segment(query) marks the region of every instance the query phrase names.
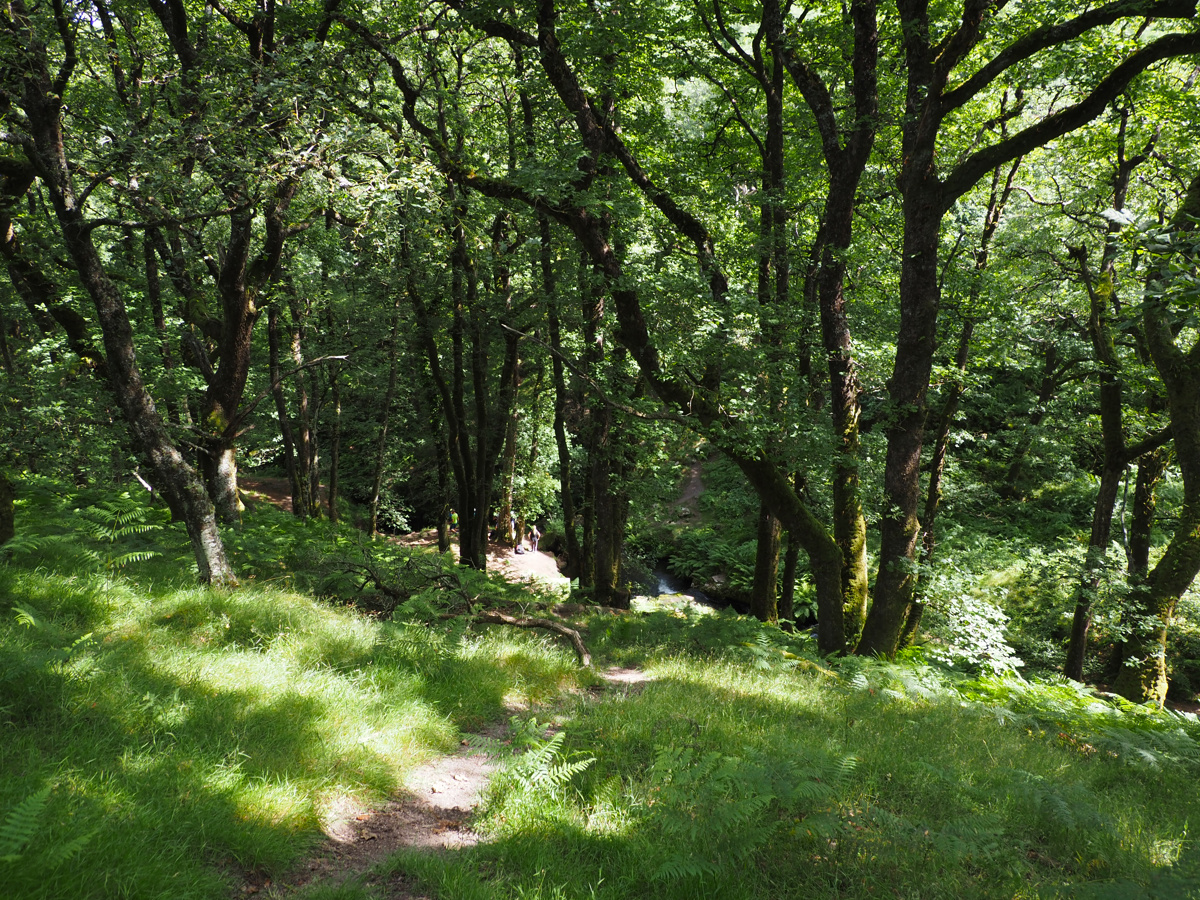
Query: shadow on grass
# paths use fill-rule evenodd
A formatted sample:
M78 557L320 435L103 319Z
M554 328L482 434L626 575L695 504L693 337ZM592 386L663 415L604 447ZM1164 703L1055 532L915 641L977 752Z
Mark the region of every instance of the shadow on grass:
M1185 897L1200 889L1186 846L1187 823L1199 813L1191 767L1148 769L964 707L957 699L894 696L802 675L750 673L736 664L678 659L661 664L645 690L582 705L564 727L567 738L547 771L589 756L596 761L567 782L498 783L481 823L491 842L447 857L399 856L377 874L383 897L387 878L412 877L441 896L551 898L837 897L1007 898L1020 897Z
M46 623L38 629L0 621L0 730L0 819L45 785L54 786L48 805L31 827L32 838L13 861L0 862L5 897L40 898L130 896L192 898L227 897L229 876L240 870L281 870L322 837L321 814L340 794L376 799L396 791L407 768L456 742L454 723L499 718L516 681L508 665L478 652L468 653L430 628L423 635L389 624L370 623L287 596L249 597L203 592L139 601L141 612L80 600L87 587L59 582L56 589L9 593L15 602L37 602ZM85 838L82 848L67 865L48 851ZM95 631L95 640L67 652L76 637Z

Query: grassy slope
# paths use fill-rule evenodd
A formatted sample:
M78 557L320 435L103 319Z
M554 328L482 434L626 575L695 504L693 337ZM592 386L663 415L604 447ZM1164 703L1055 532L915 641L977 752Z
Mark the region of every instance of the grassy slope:
M5 898L218 897L228 895L230 875L240 870L277 870L290 864L320 837L320 819L327 805L342 793L375 800L393 791L408 768L457 744L458 730L501 715L506 694L547 691L574 677L573 655L534 637L499 633L475 636L369 619L274 584L219 593L190 585L184 536L168 528L157 534L163 555L117 574L90 570L70 545L55 541L0 568L0 766L0 815L11 827L0 838L0 869ZM267 572L287 550L322 536L270 515L271 527L240 535L242 573ZM76 499L46 491L26 500L22 519L47 534L67 530ZM31 823L16 822L13 810L48 786L48 805ZM85 837L78 855L64 861L62 847ZM29 844L16 848L21 828L34 828ZM85 570L61 575L69 564Z
M495 783L481 824L492 843L446 857L399 856L391 864L445 897L880 897L1189 896L1197 871L1186 830L1199 815L1197 727L1180 718L1100 705L1067 686L957 680L936 670L848 661L832 675L787 654L804 648L746 621L718 616L693 621L663 615L591 622L592 649L613 662L642 662L655 679L640 691L561 695L551 713L558 730L516 723L529 752ZM0 611L0 815L0 858L4 897L225 897L238 869L283 870L319 837L322 810L339 793L378 799L394 788L407 767L456 743L458 730L500 716L505 696L548 697L577 682L570 653L545 638L495 631L480 634L367 619L287 586L314 583L312 550L330 535L266 514L234 540L248 587L229 594L191 587L183 536L170 528L118 542L152 541L162 556L112 572L51 543L0 568L0 597L24 612ZM42 487L26 493L22 515L45 533L68 531L77 499ZM31 840L18 846L16 809L47 787L47 806L26 818ZM369 884L337 890L342 899L378 896Z

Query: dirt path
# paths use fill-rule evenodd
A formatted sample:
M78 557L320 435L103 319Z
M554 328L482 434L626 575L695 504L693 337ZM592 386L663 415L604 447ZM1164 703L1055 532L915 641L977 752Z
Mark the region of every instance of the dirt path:
M362 876L387 900L428 900L403 876L376 877L369 870L397 851L408 848L442 852L470 847L482 840L469 823L497 765L484 754L470 749L465 739L459 752L433 759L410 772L404 790L377 807L366 807L345 796L333 799L327 806L321 825L326 839L315 853L296 870L273 880L262 875L246 874L235 892L234 897L287 898L314 882L334 886ZM494 544L488 550L489 568L501 572L508 581L553 587L570 585L560 574L552 554L532 551L526 543L519 555L513 549ZM240 485L250 502L269 502L291 511L290 489L284 478L243 478ZM639 670L614 668L600 676L611 686L626 691L639 690L646 679ZM415 546L436 545L436 532L428 531L395 538L398 542ZM494 739L504 738L504 724L485 729L483 734Z
M275 900L292 897L301 889L318 883L332 888L360 876L378 892L382 900L431 900L427 895L416 891L411 880L402 875L375 876L370 870L402 848L439 852L452 851L474 846L484 839L471 828L471 820L497 764L484 754L471 749L465 738L458 752L430 760L409 773L404 790L377 807L365 807L344 796L331 803L321 825L327 839L307 861L293 871L274 880L248 873L234 897L258 896ZM640 669L613 666L600 674L603 684L589 693L597 699L609 692L624 694L639 693L652 678ZM489 739L503 739L507 729L503 724L482 730Z
M469 824L495 766L483 753L469 751L464 740L461 752L432 759L409 773L404 791L376 807L361 806L348 797L337 798L328 807L321 826L326 838L316 852L297 869L272 881L262 876L247 875L235 896L257 895L266 898L291 898L299 889L318 882L327 886L336 886L365 875L368 883L382 889L385 900L425 900L422 894L412 892L405 878L375 879L369 870L402 848L435 851L462 849L482 840Z

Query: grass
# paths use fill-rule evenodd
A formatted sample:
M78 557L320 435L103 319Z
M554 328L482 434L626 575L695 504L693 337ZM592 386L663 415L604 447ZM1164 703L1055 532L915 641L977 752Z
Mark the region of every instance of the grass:
M435 888L475 881L469 893L448 889L444 896L515 897L888 897L956 898L1200 896L1200 878L1187 832L1197 813L1195 724L1136 712L1128 722L1107 706L1095 733L1060 731L1064 717L1086 726L1086 701L1059 685L1025 685L1023 696L1002 698L1002 682L992 682L987 700L970 699L990 686L869 662L832 679L805 671L753 670L744 655L671 654L647 662L654 679L642 692L565 710L562 758L594 760L569 782L533 791L500 780L481 824L493 840L455 858L400 857L392 864ZM1174 753L1155 743L1177 741Z
M321 547L359 552L352 536L261 511L232 541L246 586L222 593L191 585L185 537L168 523L123 535L103 554L89 556L71 510L87 499L40 481L22 494L23 541L0 578L0 885L13 898L228 897L243 873L286 873L321 839L321 821L336 798L350 795L368 804L392 793L410 767L457 744L461 733L521 709L510 735L525 750L494 778L477 826L488 842L446 855L396 854L367 878L300 891L302 900L383 900L394 880L441 898L935 898L1200 897L1200 861L1188 829L1200 816L1200 727L1189 717L1100 702L1067 682L971 678L917 662L816 661L804 641L731 615L695 617L665 613L589 621L590 647L601 661L643 666L652 680L639 689L612 688L600 697L568 689L584 682L568 649L529 633L368 617L315 593L346 589Z
M459 731L501 716L509 696L543 695L575 678L572 654L534 636L423 627L372 619L277 585L253 584L228 593L196 587L171 561L186 551L186 536L163 526L160 556L113 573L102 564L88 570L66 542L47 541L0 569L0 738L0 820L15 826L7 847L1 830L0 878L5 898L157 897L204 898L228 896L231 879L245 871L284 871L321 838L321 820L334 800L347 794L369 803L393 793L409 768L458 744ZM36 490L24 500L22 521L36 522L43 536L70 533L70 508L80 498ZM258 543L272 547L288 523L270 517ZM48 789L46 801L35 817L19 814L28 798ZM240 536L253 556L253 525Z

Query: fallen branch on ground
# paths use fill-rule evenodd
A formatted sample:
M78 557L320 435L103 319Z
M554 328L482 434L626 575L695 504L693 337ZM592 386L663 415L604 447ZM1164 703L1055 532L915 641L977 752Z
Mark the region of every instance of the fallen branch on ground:
M438 563L411 556L390 572L383 570L364 546L362 563L345 564L345 572L356 577L360 594L368 586L374 587L386 600L377 606L387 613L431 585L436 585L442 593L447 608L436 617L443 620L465 617L480 622L546 630L567 638L571 643L581 666L591 668L591 656L579 632L571 627L553 619L509 614L494 608L477 608L484 599L468 589L456 571L443 569ZM413 583L405 584L405 579L412 579Z
M584 668L591 668L591 656L578 631L562 623L550 619L511 615L494 610L481 610L470 615L474 620L493 624L503 624L515 627L544 629L568 638L573 646L580 664ZM457 614L445 613L439 617L445 619L458 618Z

